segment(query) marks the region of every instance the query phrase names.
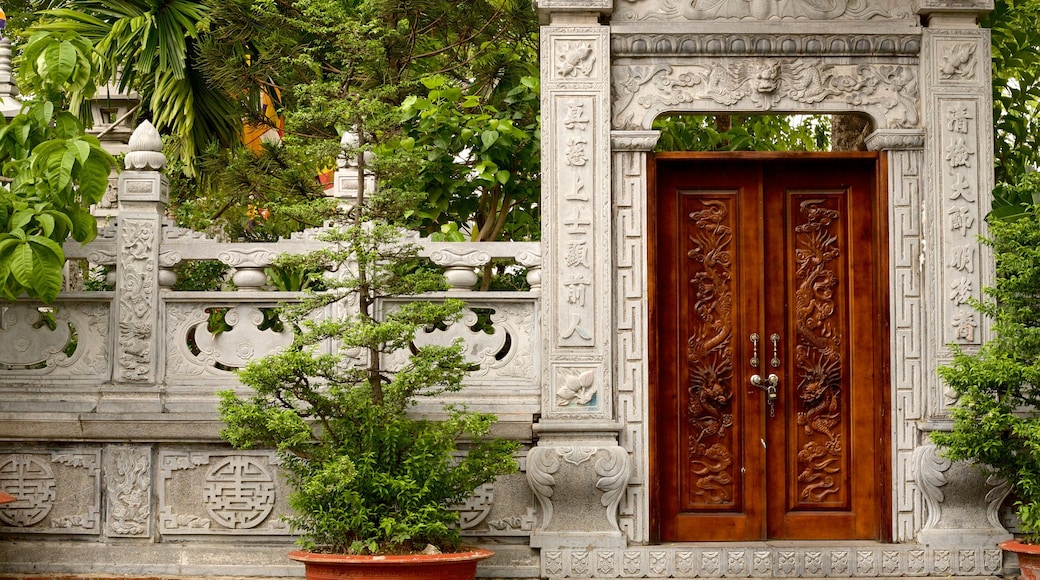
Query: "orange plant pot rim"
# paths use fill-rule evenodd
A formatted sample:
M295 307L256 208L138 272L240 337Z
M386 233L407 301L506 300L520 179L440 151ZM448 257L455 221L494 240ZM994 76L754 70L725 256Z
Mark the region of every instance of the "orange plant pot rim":
M375 555L358 555L314 553L301 550L293 551L288 554L289 558L303 563L326 564L348 563L357 566L374 566L413 565L420 562L429 563L449 563L454 562L477 561L489 558L494 555L493 551L477 548L473 548L463 552L436 554Z
M1000 543L999 546L1003 550L1016 553L1021 553L1033 555L1040 555L1040 544L1030 544L1024 543L1018 540L1007 540Z

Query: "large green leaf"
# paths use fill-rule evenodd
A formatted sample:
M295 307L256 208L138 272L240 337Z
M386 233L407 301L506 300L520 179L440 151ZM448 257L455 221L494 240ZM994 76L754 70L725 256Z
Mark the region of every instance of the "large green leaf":
M111 167L102 156L94 154L88 157L81 167L78 175L79 179L79 193L84 203L88 205L98 203L107 190Z
M55 86L63 84L72 76L73 70L77 62L76 50L71 43L63 41L49 46L42 55L44 66L40 67L45 74L41 75L50 83Z

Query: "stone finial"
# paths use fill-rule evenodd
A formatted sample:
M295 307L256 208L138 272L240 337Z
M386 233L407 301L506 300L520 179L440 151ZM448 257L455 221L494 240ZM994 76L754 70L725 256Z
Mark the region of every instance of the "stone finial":
M166 159L162 152L162 143L161 138L157 130L149 121L145 120L134 131L130 138L128 145L130 150L126 155L124 165L127 170L152 171L160 171L165 165Z
M19 93L17 86L14 84L12 70L12 58L11 43L8 38L0 38L0 113L9 118L19 113L21 109L21 103L17 96Z

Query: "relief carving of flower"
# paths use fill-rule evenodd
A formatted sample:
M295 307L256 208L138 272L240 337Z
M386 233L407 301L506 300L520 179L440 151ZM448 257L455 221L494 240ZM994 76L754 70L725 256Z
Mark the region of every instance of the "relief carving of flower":
M574 369L558 369L558 375L561 385L557 392L557 404L562 407L574 403L581 405L588 405L596 395L596 389L594 384L595 374L595 369L581 371Z

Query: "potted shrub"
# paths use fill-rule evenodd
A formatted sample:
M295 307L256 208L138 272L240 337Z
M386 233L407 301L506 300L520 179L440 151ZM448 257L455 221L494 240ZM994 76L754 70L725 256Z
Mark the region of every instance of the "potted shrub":
M419 267L414 246L404 242L384 200L361 201L351 222L328 235L329 249L308 257L282 258L282 266L306 269L318 264L339 264L342 274L325 281L325 291L309 294L302 305L284 308L281 320L298 328L292 347L249 364L238 376L254 392L244 398L229 390L220 394L220 412L225 425L221 435L236 448L271 447L278 451L292 491L290 525L301 534L300 549L289 556L306 564L308 577L363 577L376 565L394 565L392 572L375 570L372 578L473 578L477 560L491 556L487 550L465 550L459 547L458 517L449 507L464 500L478 486L517 469L514 442L488 437L494 416L449 406L431 420L412 416L417 399L459 390L468 367L459 344L415 347L411 341L418 330L458 319L464 306L456 300L410 302L385 310L381 299L395 295L415 295L446 288L442 274ZM355 314L335 318L323 314L338 305ZM327 567L344 560L354 571L330 573ZM449 569L461 564L463 572Z
M1000 545L1006 550L1016 551L1023 545L1026 550L1040 554L1040 524L1040 206L1033 206L1018 219L1007 221L992 220L991 237L986 241L994 250L997 266L995 286L985 289L985 299L976 305L979 312L993 320L993 335L974 354L957 350L951 363L939 369L942 379L956 393L957 402L952 411L953 424L950 432L933 432L932 439L951 460L968 460L989 468L1008 482L1023 536ZM1034 556L1019 555L1019 562L1025 574Z

